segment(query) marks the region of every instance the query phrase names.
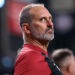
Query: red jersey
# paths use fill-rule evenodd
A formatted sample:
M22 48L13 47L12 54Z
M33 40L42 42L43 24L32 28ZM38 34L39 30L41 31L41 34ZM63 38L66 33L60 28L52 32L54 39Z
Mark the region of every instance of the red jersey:
M51 71L49 67L47 61L46 63L45 58L42 54L42 52L46 54L47 54L47 52L39 47L34 45L28 44L24 44L22 49L18 55L16 61L14 68L14 75L51 75Z

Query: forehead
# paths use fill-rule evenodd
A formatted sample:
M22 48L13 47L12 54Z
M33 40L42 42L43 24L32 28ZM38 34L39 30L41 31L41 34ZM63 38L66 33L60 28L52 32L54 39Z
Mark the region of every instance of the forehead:
M40 6L35 6L37 7L32 7L30 11L35 17L46 17L44 16L48 17L51 16L51 15L48 10L44 7Z

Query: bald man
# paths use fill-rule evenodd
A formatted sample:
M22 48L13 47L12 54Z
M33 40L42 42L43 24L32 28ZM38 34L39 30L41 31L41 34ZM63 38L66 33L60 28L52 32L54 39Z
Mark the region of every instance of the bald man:
M53 27L52 16L49 12L44 6L43 4L30 4L26 6L22 9L22 10L20 14L20 18L19 19L20 25L22 29L23 37L24 42L23 47L19 53L16 60L14 67L14 75L55 75L56 73L54 68L54 64L53 67L52 65L53 69L52 71L50 66L49 68L49 65L47 61L45 59L47 55L47 48L48 44L54 37L54 31ZM61 75L59 69L58 71L56 67L57 73L60 73L57 75Z

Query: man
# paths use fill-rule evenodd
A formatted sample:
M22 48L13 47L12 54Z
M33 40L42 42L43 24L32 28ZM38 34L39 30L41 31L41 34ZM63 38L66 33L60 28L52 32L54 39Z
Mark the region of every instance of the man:
M23 35L24 44L22 49L18 55L16 61L14 68L14 75L51 75L52 72L48 65L48 63L49 62L45 61L45 56L42 54L46 54L47 56L47 48L49 41L51 41L54 37L54 33L53 26L52 17L48 10L45 8L43 4L31 4L26 6L22 9L22 10L20 14L20 25L22 29Z
M71 50L67 49L58 49L56 50L52 53L52 57L54 61L58 66L62 72L63 74L64 75L75 75L75 58Z

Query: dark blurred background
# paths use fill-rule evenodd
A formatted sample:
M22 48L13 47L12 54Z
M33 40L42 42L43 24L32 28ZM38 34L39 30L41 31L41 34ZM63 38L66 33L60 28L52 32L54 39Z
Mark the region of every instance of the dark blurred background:
M33 3L44 3L44 4L49 10L53 17L53 20L55 32L55 36L54 40L52 40L49 44L48 48L48 52L50 53L54 50L60 48L67 48L71 49L74 53L75 55L75 0L0 0L0 75L12 75L12 69L18 52L22 47L23 42L22 37L21 30L19 24L19 13L22 8L23 7L28 4Z

